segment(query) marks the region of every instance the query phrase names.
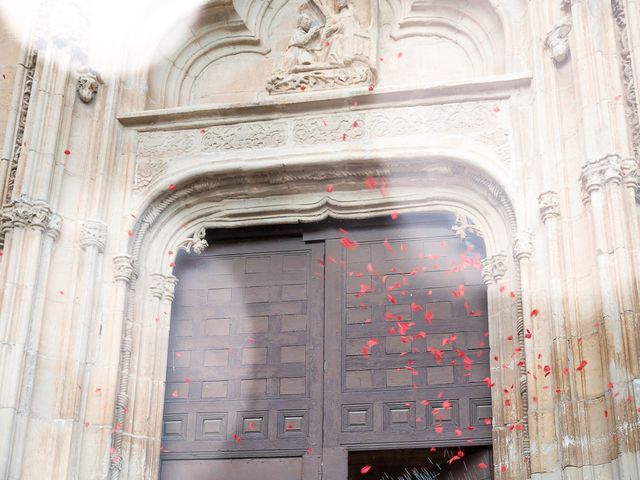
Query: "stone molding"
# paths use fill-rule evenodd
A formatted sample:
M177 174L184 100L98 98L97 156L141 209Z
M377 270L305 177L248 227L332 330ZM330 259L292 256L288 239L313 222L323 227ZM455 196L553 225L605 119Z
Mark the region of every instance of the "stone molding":
M2 232L4 234L16 228L33 228L44 232L48 235L55 239L60 233L62 226L62 217L55 213L47 202L40 200L32 200L23 195L19 200L15 200L3 207L1 216Z
M555 217L559 217L560 213L559 193L550 190L543 193L538 197L538 200L541 218L544 223L550 218Z
M132 257L128 255L123 255L119 256L115 256L113 259L114 263L114 281L121 282L130 283L135 276L135 272L134 263Z
M483 280L486 285L497 284L507 274L507 256L504 254L498 254L486 258L481 261L482 266L482 270L481 272Z
M79 243L81 247L86 250L88 247L93 246L97 248L100 253L104 252L106 244L107 228L106 224L104 222L97 220L88 220L82 223Z
M514 258L518 261L524 259L528 259L532 256L533 252L533 242L532 235L529 231L518 232L518 233L514 235L514 245L513 243Z
M612 13L617 27L618 51L619 51L624 91L625 109L629 124L633 152L636 159L640 160L640 113L638 103L638 93L636 89L636 82L633 61L630 48L630 38L627 29L628 26L624 0L611 0Z

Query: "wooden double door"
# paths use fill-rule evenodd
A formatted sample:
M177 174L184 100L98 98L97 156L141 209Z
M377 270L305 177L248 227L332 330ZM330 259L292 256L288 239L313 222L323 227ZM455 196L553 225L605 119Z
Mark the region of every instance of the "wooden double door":
M352 463L366 451L383 451L419 448L452 451L451 458L460 447L491 445L489 370L486 291L479 272L480 245L455 237L451 231L452 219L445 215L433 215L402 222L385 221L258 229L252 231L218 232L203 255L179 257L175 273L179 279L172 314L161 454L163 479L241 480L259 478L285 480L345 480L349 478L383 478L384 465L374 465L364 476ZM477 476L459 478L490 478L490 468L477 470Z

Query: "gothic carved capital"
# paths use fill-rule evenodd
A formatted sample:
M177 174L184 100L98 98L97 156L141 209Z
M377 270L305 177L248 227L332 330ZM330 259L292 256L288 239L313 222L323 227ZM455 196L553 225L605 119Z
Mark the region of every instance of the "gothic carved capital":
M555 64L560 65L564 63L569 57L570 52L569 35L572 27L569 19L565 18L548 33L545 39L545 47L549 52Z
M541 194L538 198L541 217L543 222L546 222L549 218L553 217L557 217L560 215L559 200L559 194L554 191L548 191Z
M175 288L179 280L174 275L153 274L152 273L150 291L153 297L160 299L164 298L170 301L173 301L175 297Z
M129 283L133 279L135 272L133 261L132 257L128 255L114 257L114 280Z
M96 247L101 253L105 250L106 242L107 227L104 222L97 220L87 220L82 225L79 244L80 243L81 248L86 249L91 246Z
M21 198L13 201L3 208L1 217L2 231L4 233L16 228L31 228L45 232L55 239L60 232L62 225L62 217L53 212L51 208L47 202L40 200L32 200L25 196Z
M532 236L530 232L524 231L525 232L520 232L514 235L514 244L513 246L514 258L519 261L526 258L527 259L531 257L533 252L533 247Z
M179 244L177 248L179 250L183 250L190 254L193 253L200 256L209 245L205 238L206 234L206 227L202 227L195 231L192 237L188 238Z
M497 254L491 257L488 257L482 260L482 272L481 272L483 280L487 285L496 284L506 275L507 269L507 256L504 254Z
M623 178L622 161L620 156L616 154L612 154L597 160L588 161L583 165L580 179L582 188L583 198L587 199L595 191L602 188L608 183L612 182L620 184Z
M462 213L459 213L456 218L455 224L452 226L452 230L459 238L464 239L469 235L473 235L478 237L483 238L482 232L479 227L472 222L467 216Z

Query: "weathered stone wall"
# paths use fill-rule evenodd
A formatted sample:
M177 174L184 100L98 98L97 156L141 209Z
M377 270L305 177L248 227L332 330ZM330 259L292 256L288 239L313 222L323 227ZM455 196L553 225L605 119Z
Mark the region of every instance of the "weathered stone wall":
M329 2L318 0L306 13L324 41L317 43L296 30L299 1L215 0L202 7L191 25L177 25L160 45L150 46L158 58L147 68L93 78L73 51L56 42L38 43L38 60L33 69L18 66L34 59L35 44L21 51L0 41L0 123L16 167L10 193L7 173L1 174L4 247L0 268L0 478L157 478L170 310L175 284L172 265L176 251L200 252L205 228L346 218L450 209L479 225L488 248L483 275L488 286L492 355L504 359L492 366L496 479L640 479L640 396L633 388L640 377L638 323L640 264L637 193L640 128L637 107L640 17L638 0L354 1L343 16L357 41L324 29L322 19L340 15ZM24 100L27 75L35 78L18 150L14 144L20 121L7 125L13 99ZM383 198L363 185L365 176L388 178L389 195ZM295 33L309 49L286 53ZM75 91L82 76L83 98ZM3 153L2 168L11 171Z

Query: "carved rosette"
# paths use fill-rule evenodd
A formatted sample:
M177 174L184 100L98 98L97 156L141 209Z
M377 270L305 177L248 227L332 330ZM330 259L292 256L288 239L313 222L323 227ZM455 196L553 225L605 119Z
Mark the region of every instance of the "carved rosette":
M104 222L97 220L87 220L82 225L80 236L80 244L81 248L86 249L92 246L98 249L99 253L103 253L106 245L107 226Z
M134 276L135 272L133 261L132 257L128 255L114 257L114 280L121 282L130 283Z
M488 257L482 260L482 270L481 272L483 280L487 285L496 284L506 275L507 269L507 256L504 254L497 254L491 257Z
M533 250L532 236L530 232L518 232L514 237L514 246L513 244L514 258L518 261L524 259L528 259L532 256Z
M32 228L43 232L55 239L59 235L62 225L62 217L53 212L51 208L47 202L40 200L33 201L24 196L20 200L15 200L7 205L2 209L1 221L2 227L2 233L5 234L9 231L16 228Z
M192 237L188 238L178 245L177 249L186 251L188 254L193 253L200 256L209 245L205 238L206 234L206 227L201 227L200 229L196 230Z
M580 179L582 188L583 198L586 202L592 193L602 188L607 184L611 182L621 184L623 176L622 161L620 155L608 155L600 159L589 161L583 165Z
M545 222L550 218L554 217L558 217L560 213L559 194L554 191L548 191L541 194L538 198L541 217L543 222Z

